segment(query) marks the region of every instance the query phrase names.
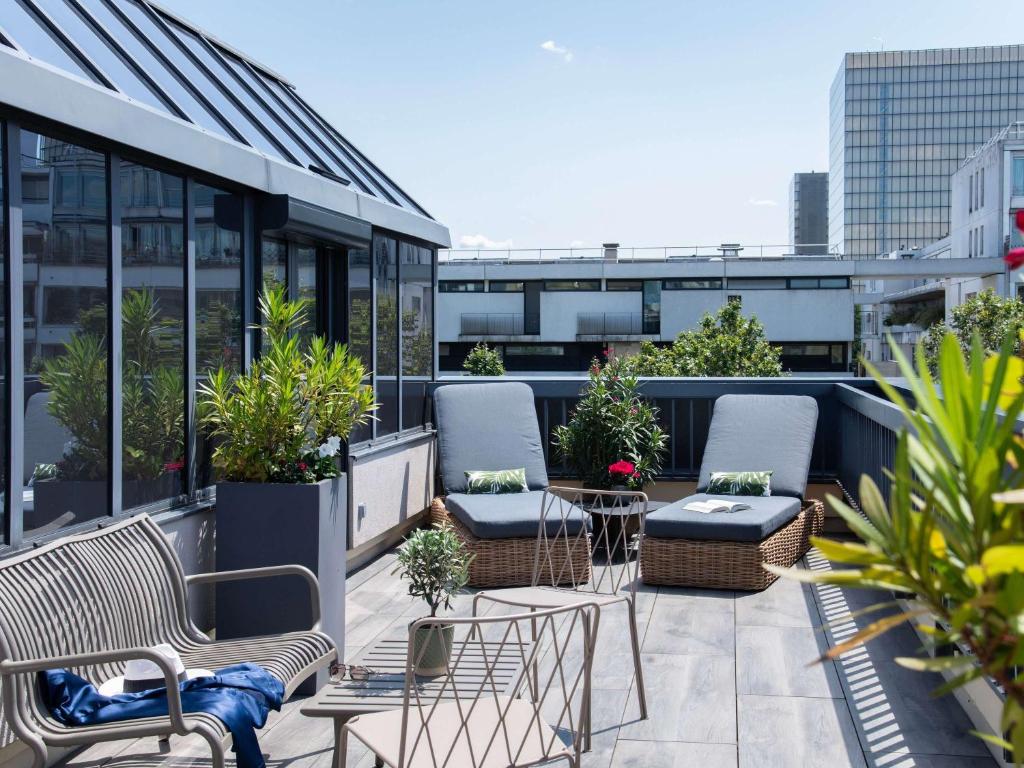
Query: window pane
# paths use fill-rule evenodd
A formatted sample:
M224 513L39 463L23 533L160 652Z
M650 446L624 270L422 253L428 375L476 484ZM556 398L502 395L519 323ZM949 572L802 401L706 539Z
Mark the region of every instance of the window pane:
M637 280L606 280L606 289L609 291L641 291L643 286L643 281Z
M821 278L819 284L821 288L835 289L836 288L849 288L849 283L848 278L843 277L841 278Z
M402 327L402 354L403 430L423 426L426 421L426 387L433 370L433 311L432 268L433 254L431 250L402 242L399 247L401 281Z
M373 240L374 275L376 294L376 360L375 381L378 406L376 428L377 437L398 431L397 374L398 339L397 334L397 245L394 239L377 235Z
M309 339L318 332L317 283L317 268L316 247L304 245L296 245L294 249L294 269L296 289L296 298L306 301L305 324L299 332L299 336L308 343Z
M439 292L461 293L476 292L484 292L484 283L482 280L476 281L458 281L446 280L444 281L439 281Z
M790 278L789 283L789 289L815 289L819 287L819 282L817 278Z
M5 2L2 25L7 33L31 56L59 68L90 81L96 80L87 73L83 66L52 37L35 15L26 10L19 2Z
M166 107L136 73L93 31L92 27L63 0L36 0L42 9L51 15L82 51L91 57L95 62L125 95L154 107L166 111Z
M584 280L580 281L564 280L550 280L544 282L544 291L601 291L600 280Z
M348 254L348 351L361 359L368 374L366 383L371 383L372 379L371 315L372 303L370 272L370 253L364 249L349 249ZM361 442L372 437L372 422L355 429L349 439L350 444Z
M508 292L515 293L524 291L524 283L521 281L490 281L488 285L488 290L491 292Z
M263 238L261 245L261 292L267 289L276 289L286 285L287 273L287 246L286 242L269 238Z
M211 371L223 366L226 370L237 373L241 371L242 333L241 323L242 289L241 233L227 227L233 225L233 209L241 206L241 196L197 183L195 189L196 253L196 368L198 379L205 379ZM200 488L212 484L216 479L209 464L209 442L201 439L198 459Z
M1013 195L1024 195L1024 157L1015 157L1013 160Z
M6 423L7 405L6 396L7 386L6 355L4 349L8 336L5 324L6 310L5 302L6 288L4 277L4 270L0 270L0 339L4 340L0 344L0 435L6 435ZM6 259L5 247L6 239L2 234L5 228L6 196L4 185L4 164L6 156L4 149L4 139L5 135L4 124L0 120L0 258ZM0 439L0 489L6 488L7 437ZM0 544L6 543L6 492L0 495Z
M120 175L121 198L130 200L121 210L122 260L122 502L125 509L185 494L184 395L184 260L183 179L138 164L122 163ZM147 193L141 200L134 194L141 189Z
M663 281L663 290L679 290L722 289L722 279L676 279Z
M23 131L21 151L23 174L37 188L44 185L60 193L46 195L46 202L24 206L23 252L26 308L24 321L25 395L24 481L29 491L25 493L24 528L26 537L32 537L34 530L52 523L64 526L111 514L108 502L107 306L107 216L105 155L33 132Z

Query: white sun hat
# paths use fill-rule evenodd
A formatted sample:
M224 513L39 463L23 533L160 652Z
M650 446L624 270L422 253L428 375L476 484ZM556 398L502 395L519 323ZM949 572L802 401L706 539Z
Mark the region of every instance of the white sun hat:
M161 666L148 659L132 659L127 662L124 675L107 680L97 689L101 695L112 696L124 693L136 693L166 686L166 681ZM185 669L178 652L169 644L160 644L151 648L172 662L179 682L198 677L213 676L214 672L203 669Z

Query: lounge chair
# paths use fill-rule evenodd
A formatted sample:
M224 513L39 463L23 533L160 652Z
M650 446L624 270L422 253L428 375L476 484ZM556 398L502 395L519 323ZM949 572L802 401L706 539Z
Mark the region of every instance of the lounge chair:
M750 590L764 589L778 577L763 568L765 564L790 567L810 549L809 536L821 535L825 511L820 501L804 499L818 415L815 399L805 396L725 395L717 399L695 494L648 514L641 558L642 580L647 584ZM708 496L706 492L712 471L771 471L771 496ZM751 505L750 510L704 514L683 509L688 503L711 498L738 500Z
M532 586L544 492L548 485L546 465L531 387L519 382L441 385L434 393L441 479L446 496L433 499L430 512L434 523L451 525L474 557L470 570L470 587ZM467 471L516 469L525 468L527 490L519 493L489 494L469 494ZM588 580L590 573L589 537L576 537L584 524L582 513L569 520L567 534L575 539L571 551L572 568L562 563L551 563L552 573L546 581L559 577L561 583L571 583L573 579ZM555 535L562 522L551 518L549 535Z

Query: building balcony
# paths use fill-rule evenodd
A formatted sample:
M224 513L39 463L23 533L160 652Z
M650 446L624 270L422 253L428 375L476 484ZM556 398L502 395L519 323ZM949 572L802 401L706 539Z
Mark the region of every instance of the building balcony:
M577 338L581 340L606 340L610 341L639 339L643 334L643 318L641 313L577 313Z
M524 335L524 315L509 313L463 313L460 317L460 337L515 337Z

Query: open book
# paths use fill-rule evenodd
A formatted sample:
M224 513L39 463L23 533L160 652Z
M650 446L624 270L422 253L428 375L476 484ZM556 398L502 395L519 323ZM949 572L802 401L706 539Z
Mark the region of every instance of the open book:
M750 509L750 505L742 502L732 501L717 499L712 499L703 501L694 501L684 505L683 509L689 511L703 513L735 512Z

